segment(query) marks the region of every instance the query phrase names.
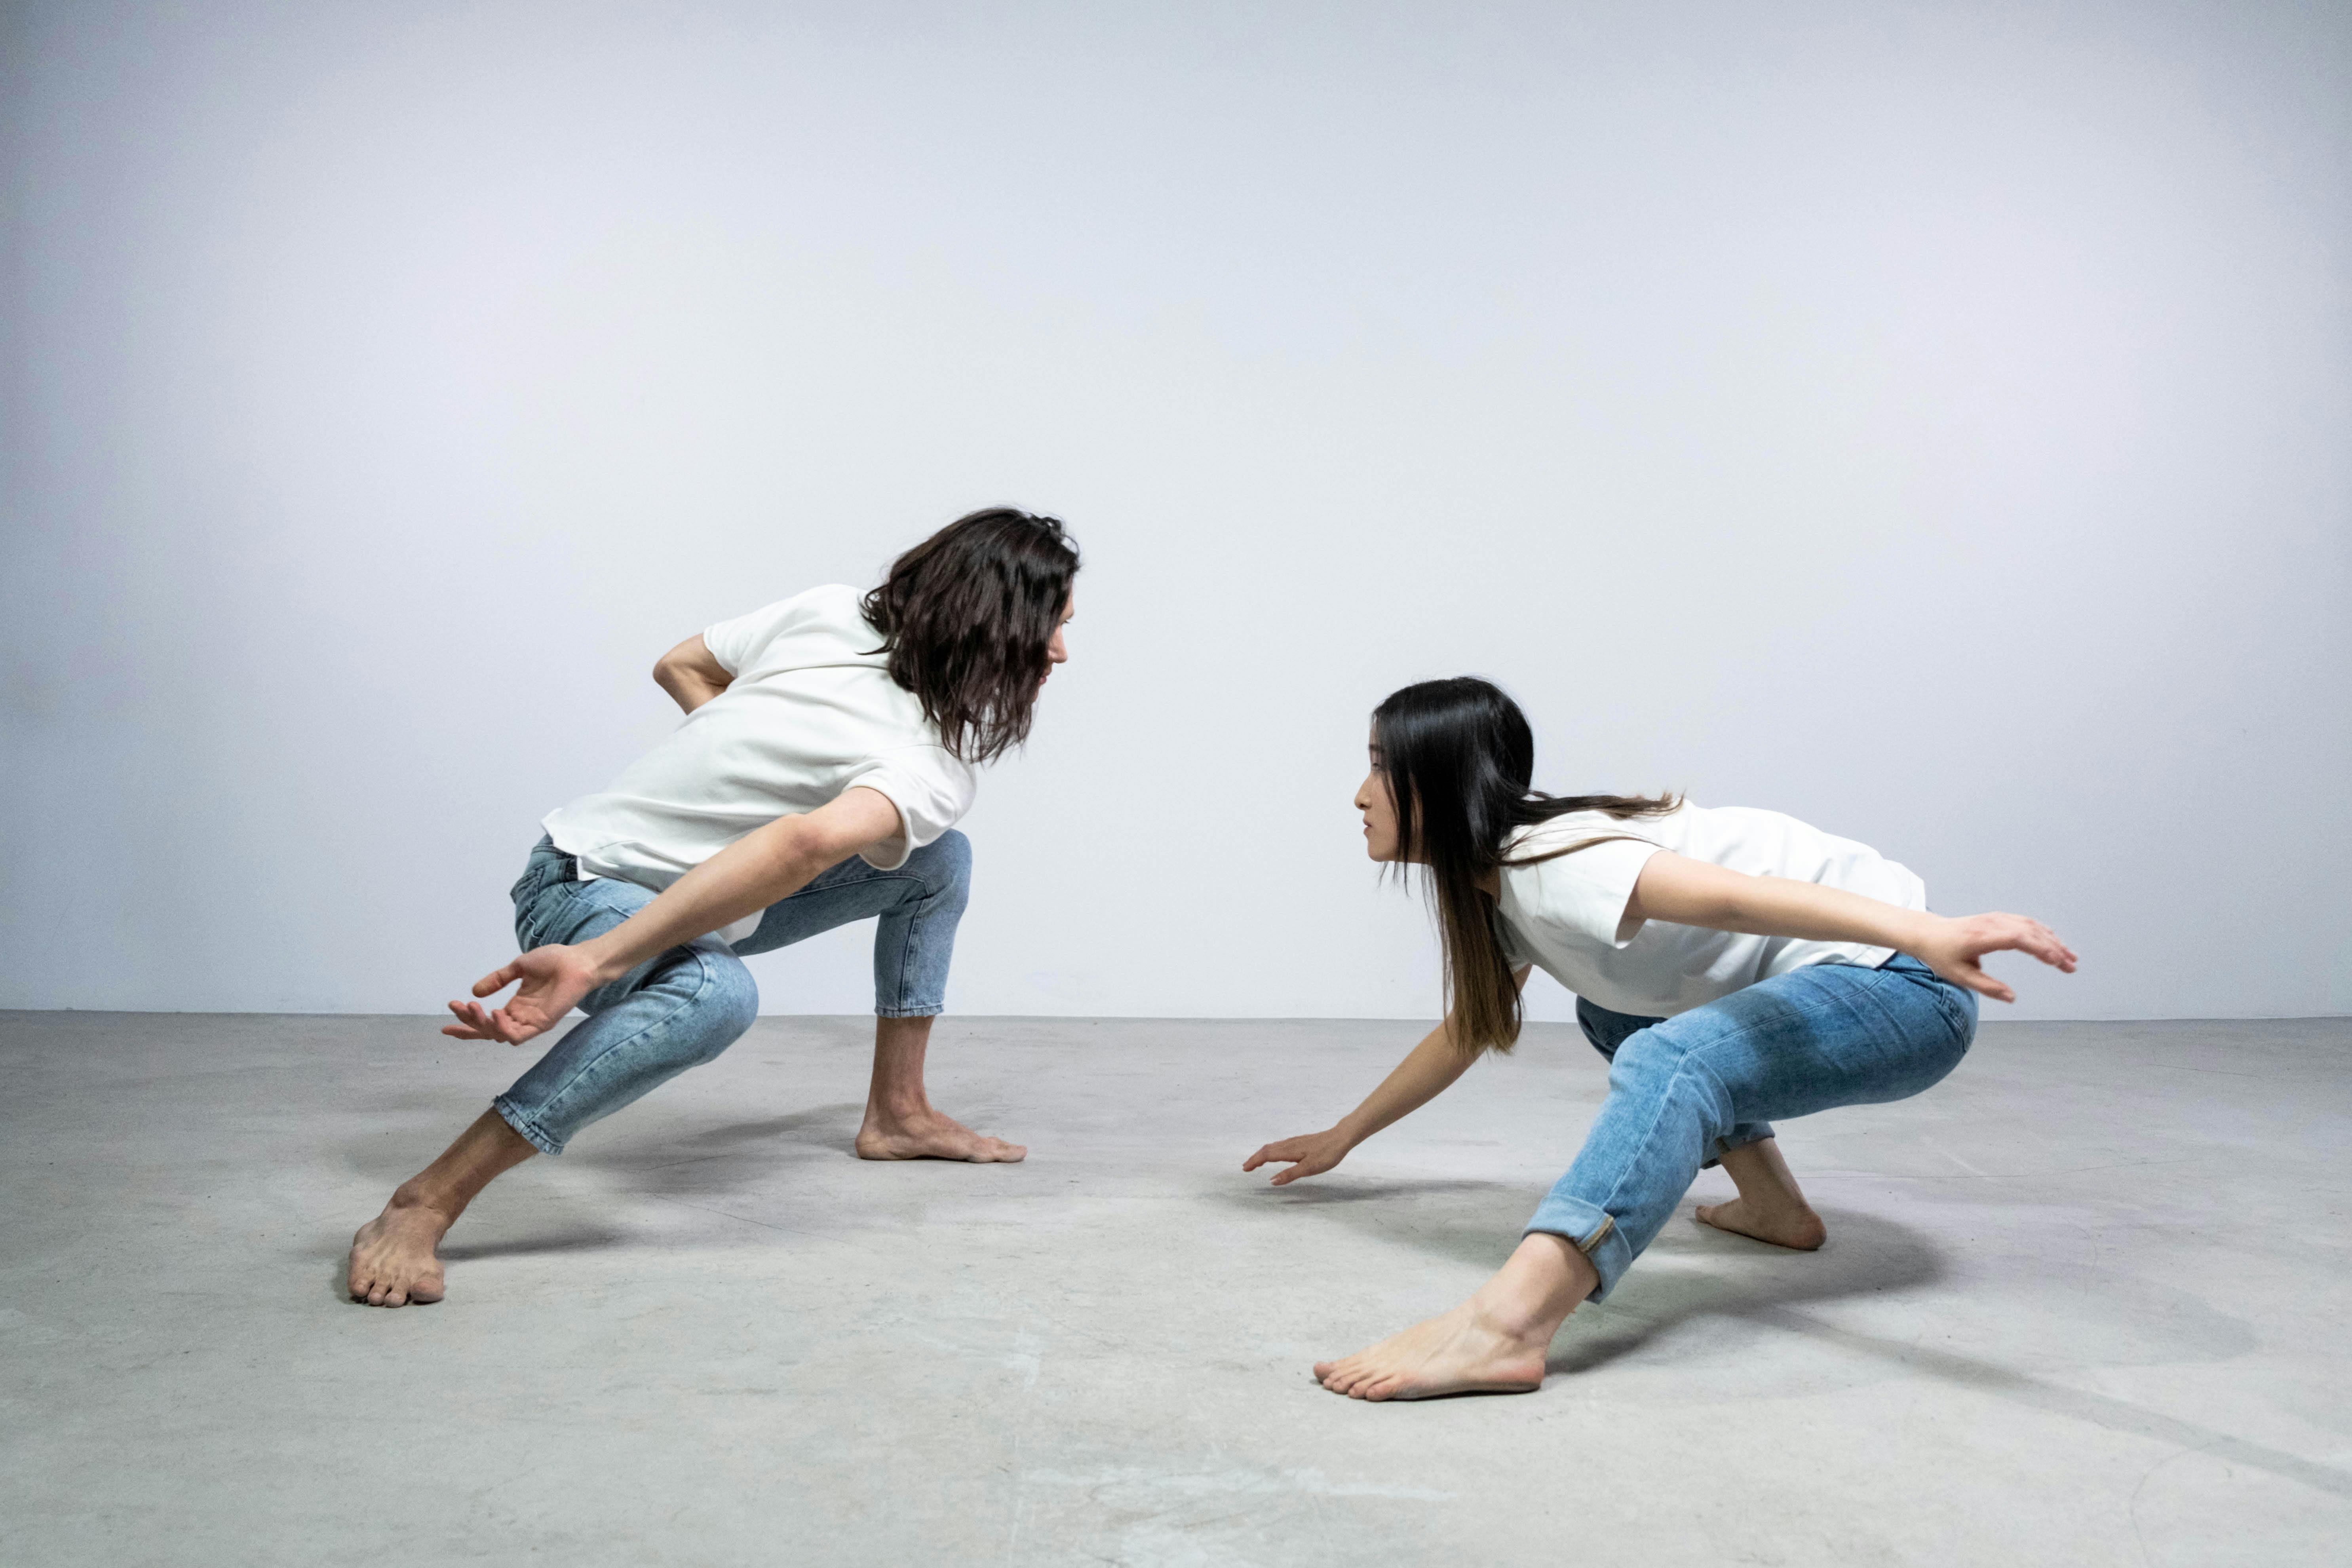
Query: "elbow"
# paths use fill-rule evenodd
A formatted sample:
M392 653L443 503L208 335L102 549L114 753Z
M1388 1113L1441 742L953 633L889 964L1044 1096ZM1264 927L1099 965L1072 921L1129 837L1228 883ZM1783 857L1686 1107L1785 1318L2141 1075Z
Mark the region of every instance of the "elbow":
M811 825L806 816L791 816L778 819L770 832L774 877L795 886L831 866L841 857L830 854L824 833Z

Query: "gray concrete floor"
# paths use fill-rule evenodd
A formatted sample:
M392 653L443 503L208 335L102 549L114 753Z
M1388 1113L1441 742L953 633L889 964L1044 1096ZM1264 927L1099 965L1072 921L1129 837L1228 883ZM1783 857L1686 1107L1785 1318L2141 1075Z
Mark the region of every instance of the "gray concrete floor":
M347 1235L520 1068L520 1052L443 1040L420 1018L0 1014L0 1562L38 1565L513 1559L641 1563L2290 1563L2352 1561L2352 1387L2347 1349L2352 1021L1990 1026L1954 1079L1914 1102L1833 1112L1783 1128L1783 1144L1832 1230L1822 1254L1791 1256L1676 1221L1610 1302L1570 1320L1538 1394L1373 1407L1321 1393L1306 1368L1453 1303L1487 1275L1578 1141L1605 1086L1597 1058L1554 1025L1320 1180L1276 1193L1236 1168L1257 1142L1324 1125L1371 1085L1418 1032L1397 1023L945 1020L933 1050L935 1098L978 1126L1031 1142L1024 1166L869 1165L850 1157L870 1025L853 1019L766 1019L729 1055L504 1180L451 1237L446 1303L385 1312L339 1298Z

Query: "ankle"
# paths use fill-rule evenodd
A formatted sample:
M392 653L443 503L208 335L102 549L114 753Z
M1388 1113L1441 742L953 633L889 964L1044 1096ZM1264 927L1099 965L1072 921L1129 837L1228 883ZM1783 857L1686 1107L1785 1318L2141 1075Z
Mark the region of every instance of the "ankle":
M385 1205L387 1214L398 1212L422 1212L440 1218L446 1223L452 1222L462 1205L452 1203L451 1195L419 1178L413 1178L396 1189Z
M1590 1259L1567 1238L1547 1232L1529 1232L1504 1267L1474 1295L1471 1305L1481 1320L1495 1331L1527 1342L1547 1344L1565 1321L1599 1283Z

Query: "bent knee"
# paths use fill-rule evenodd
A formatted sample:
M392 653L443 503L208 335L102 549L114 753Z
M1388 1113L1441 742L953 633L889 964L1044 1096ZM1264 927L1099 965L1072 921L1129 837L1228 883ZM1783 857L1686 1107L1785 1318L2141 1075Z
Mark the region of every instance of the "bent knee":
M730 956L722 960L707 959L706 990L693 1007L700 1026L695 1032L693 1058L698 1064L712 1061L750 1028L758 1017L759 995L756 983L741 963Z
M968 838L960 830L949 829L932 843L915 852L909 858L907 868L915 872L923 884L925 899L939 904L950 904L960 910L968 898L971 871L971 850Z

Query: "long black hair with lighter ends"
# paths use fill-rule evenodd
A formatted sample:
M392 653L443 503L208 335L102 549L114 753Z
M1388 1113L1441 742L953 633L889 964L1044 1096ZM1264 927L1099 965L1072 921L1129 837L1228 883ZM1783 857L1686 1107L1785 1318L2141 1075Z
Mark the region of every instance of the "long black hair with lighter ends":
M1048 650L1081 563L1077 548L1058 519L1002 507L972 511L898 556L882 583L861 599L862 613L882 636L891 679L917 697L950 753L971 764L986 763L1026 741L1042 680L1050 669Z
M1535 864L1624 835L1598 834L1544 854L1506 860L1505 846L1515 830L1571 813L1597 811L1620 820L1666 815L1682 805L1676 795L1552 796L1531 789L1535 743L1530 727L1518 705L1496 686L1476 677L1460 677L1410 685L1390 695L1372 712L1373 741L1395 805L1400 857L1424 867L1427 892L1441 931L1446 1001L1457 1047L1466 1052L1512 1048L1523 1018L1520 994L1505 955L1494 900L1477 885L1486 875L1507 866Z

